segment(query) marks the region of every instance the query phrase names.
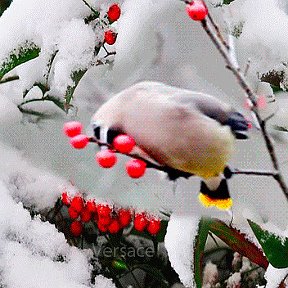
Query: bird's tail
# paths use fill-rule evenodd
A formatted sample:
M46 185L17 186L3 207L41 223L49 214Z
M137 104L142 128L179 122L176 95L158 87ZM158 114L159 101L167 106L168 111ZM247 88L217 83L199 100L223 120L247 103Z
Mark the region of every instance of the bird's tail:
M219 175L219 176L207 179L201 181L200 193L198 197L202 205L206 207L210 207L213 206L221 210L227 210L231 208L233 204L233 202L230 196L226 178L224 177L223 179L223 175Z

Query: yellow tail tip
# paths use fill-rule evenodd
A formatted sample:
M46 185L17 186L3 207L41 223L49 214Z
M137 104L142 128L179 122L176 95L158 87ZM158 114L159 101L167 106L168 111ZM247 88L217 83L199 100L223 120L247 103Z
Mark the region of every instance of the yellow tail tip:
M222 210L227 210L231 208L233 204L233 200L231 198L223 199L213 199L202 193L201 192L198 196L198 198L200 202L203 206L208 207L214 206L219 209Z

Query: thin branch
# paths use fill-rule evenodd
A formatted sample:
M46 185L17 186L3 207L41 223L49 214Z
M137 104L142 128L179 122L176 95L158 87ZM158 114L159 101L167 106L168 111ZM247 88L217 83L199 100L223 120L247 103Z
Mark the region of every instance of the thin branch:
M220 40L224 47L229 51L230 49L230 47L224 38L221 32L219 27L215 22L212 17L210 13L208 13L208 18L213 26L216 32L217 36Z
M107 54L103 57L106 58L112 55L116 55L116 51L109 52L105 46L104 44L103 46L102 46L106 53Z
M288 188L281 173L275 149L271 138L266 128L266 122L262 120L258 112L257 105L257 95L255 94L245 78L242 72L239 67L236 67L227 51L223 45L221 41L211 30L205 18L202 22L201 20L202 26L225 61L229 69L234 75L238 81L239 84L245 92L247 96L253 104L252 110L260 127L260 130L265 141L266 147L268 151L274 168L276 173L273 177L278 183L285 195L288 201Z
M260 176L266 176L274 177L279 173L277 172L269 171L253 170L246 170L234 169L232 172L233 175L243 175Z
M190 173L179 170L166 166L156 165L158 164L153 163L148 160L136 155L126 154L121 153L117 151L109 144L100 141L94 137L90 137L89 142L98 144L101 148L101 146L105 146L119 154L125 155L130 157L144 161L147 165L147 168L151 168L167 173L169 177L171 180L175 180L180 177L187 178L191 177L196 175ZM279 172L256 170L242 170L237 168L232 170L229 167L229 172L230 176L229 178L234 175L245 175L264 176L277 177L278 173Z
M86 0L82 0L87 7L95 14L95 16L99 17L100 15L101 14L97 11L90 5L89 4Z

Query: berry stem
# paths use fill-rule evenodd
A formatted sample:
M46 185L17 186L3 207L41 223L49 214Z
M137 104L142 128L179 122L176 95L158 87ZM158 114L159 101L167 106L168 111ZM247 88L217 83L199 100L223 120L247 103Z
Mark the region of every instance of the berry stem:
M152 236L152 238L154 249L154 254L153 259L156 260L158 255L158 242L156 236Z
M124 154L114 150L112 146L110 144L104 143L98 140L94 137L90 137L89 142L98 144L101 148L101 146L105 146L107 147L116 153L125 155L135 159L138 159L143 161L147 163L147 168L152 168L166 173L169 175L175 176L175 179L171 177L171 180L175 180L178 178L182 177L187 179L188 178L194 176L193 174L184 172L179 170L175 169L165 166L161 166L153 163L139 156L127 154ZM268 176L276 178L278 177L279 172L275 169L276 171L254 170L248 170L235 168L229 172L233 175L244 175L251 176L249 175L260 176Z
M63 204L61 200L59 199L58 199L54 207L54 212L50 220L52 223L53 223L56 217L64 205Z
M89 4L86 0L82 0L87 7L89 7L89 8L95 15L95 16L99 17L100 15L101 14L97 11L90 5Z

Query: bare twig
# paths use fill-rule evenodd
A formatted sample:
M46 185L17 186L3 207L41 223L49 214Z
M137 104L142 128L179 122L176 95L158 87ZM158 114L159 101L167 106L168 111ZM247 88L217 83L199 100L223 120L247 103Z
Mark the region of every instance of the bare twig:
M0 84L2 84L13 81L18 80L19 80L19 76L15 75L16 76L11 76L4 79L0 81Z
M112 55L116 55L116 51L109 52L105 46L104 44L103 46L102 46L106 53L107 54L103 57L106 58Z
M260 176L265 176L272 177L270 176L275 177L278 173L279 172L268 171L252 170L244 170L234 169L234 171L232 171L232 174L237 175L243 175Z
M247 61L244 72L244 77L246 77L248 73L250 67L251 61L250 57Z
M228 44L224 38L221 32L219 27L215 22L212 17L210 13L208 13L208 18L213 26L217 34L217 36L225 48L226 48L229 52L230 48Z
M238 81L239 85L243 88L248 98L253 104L252 111L254 112L256 119L260 126L260 130L262 134L274 168L276 172L276 175L271 175L278 183L285 195L288 201L288 188L285 182L281 173L275 149L271 138L266 128L266 121L262 120L258 112L257 105L257 95L255 94L245 78L242 72L239 67L235 66L235 61L232 60L229 53L227 51L219 38L212 31L207 23L206 19L200 22L202 23L202 26L221 55L224 59L229 69L234 75Z

